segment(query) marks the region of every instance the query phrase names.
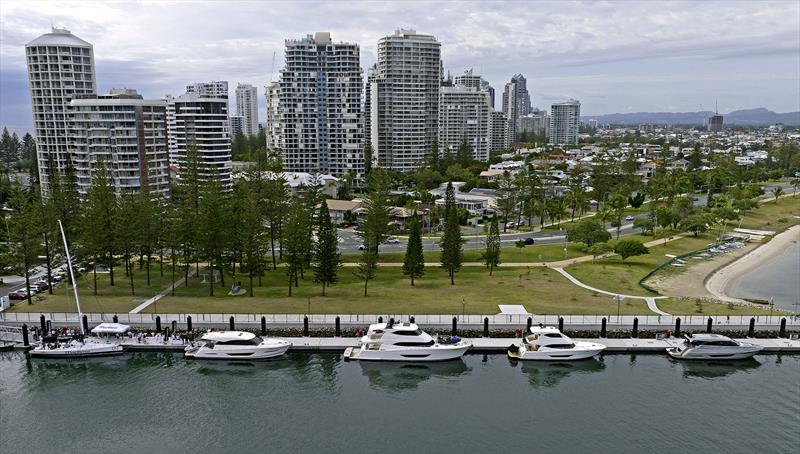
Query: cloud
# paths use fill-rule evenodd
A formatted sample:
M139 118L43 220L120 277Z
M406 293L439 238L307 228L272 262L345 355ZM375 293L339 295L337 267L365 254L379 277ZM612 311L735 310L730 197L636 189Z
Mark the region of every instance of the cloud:
M581 100L585 112L597 113L633 110L693 110L700 102L713 103L713 96L725 96L731 105L764 106L778 111L795 110L800 103L800 40L800 2L671 1L667 2L497 1L435 2L431 1L265 2L38 2L3 0L0 16L0 117L4 123L30 123L30 113L21 116L27 97L13 93L13 104L6 103L11 90L19 91L18 74L25 71L24 44L49 29L51 23L71 29L73 33L94 44L100 90L127 85L150 97L181 93L187 83L205 80L228 80L233 88L238 81L259 87L263 113L263 88L270 79L274 52L276 74L283 65L284 39L297 39L316 31L330 31L334 40L360 43L364 69L375 61L378 39L402 27L433 34L441 41L444 67L455 74L472 67L490 81L500 95L504 84L514 72L526 74L535 102L546 109L550 102L569 95ZM758 70L766 72L768 80L759 79Z

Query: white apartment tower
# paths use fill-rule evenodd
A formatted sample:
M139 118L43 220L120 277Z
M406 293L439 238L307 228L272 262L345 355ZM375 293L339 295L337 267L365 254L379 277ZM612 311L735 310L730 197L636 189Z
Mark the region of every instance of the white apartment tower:
M516 135L518 128L518 119L522 116L529 114L531 110L531 105L530 96L527 89L527 83L525 78L522 74L517 74L512 77L510 82L505 85L503 96L502 108L509 121L509 141L516 141Z
M359 46L353 43L333 42L329 32L318 32L305 38L285 41L285 66L281 73L279 83L268 86L268 146L280 152L283 158L284 169L291 172L318 172L339 175L354 173L358 179L363 177L363 129L361 107L361 99L363 83Z
M369 137L378 165L401 171L413 171L423 163L430 152L432 142L438 134L439 106L439 94L441 78L441 46L434 36L419 34L412 30L401 30L379 40L377 62L368 79L369 121Z
M186 93L193 93L205 97L214 97L227 99L229 94L228 83L227 81L213 81L209 82L200 82L187 85L186 89Z
M77 95L96 95L96 87L93 48L91 44L71 34L69 30L53 27L51 33L44 34L26 44L26 55L33 116L33 126L36 139L39 175L43 191L48 192L49 171L63 172L69 160L69 151L68 132L70 128L68 114L69 103ZM51 156L55 169L48 169L48 160Z
M453 87L441 87L440 92L438 135L440 150L449 149L452 154L456 153L462 141L466 139L473 151L473 159L480 161L488 161L491 144L491 116L490 95L488 91L481 90L481 76L473 76L472 70L467 70L464 75L455 78L455 83Z
M245 135L250 136L257 135L259 131L258 104L257 88L248 84L238 84L235 91L236 101L236 115L242 117L242 131Z
M163 100L146 100L134 90L124 89L114 89L107 95L83 95L73 98L70 103L69 143L79 193L84 197L92 185L92 175L99 157L104 157L114 188L118 194L125 192L139 192L145 185L152 195L167 195L170 187L167 136L167 103Z
M231 183L231 141L229 129L227 83L224 89L217 83L195 84L187 87L187 93L175 98L167 96L168 108L169 156L171 163L185 167L187 148L190 144L196 145L200 164L200 175L203 182L210 178L218 178L223 188L229 188ZM179 169L177 178L181 179L181 170ZM198 86L206 87L198 90Z
M503 112L492 111L490 114L490 153L507 149L510 143L508 135L509 131L508 124L509 123L505 113Z
M551 107L549 139L549 144L577 144L578 140L580 109L580 102L576 100L571 99L564 102L553 104Z

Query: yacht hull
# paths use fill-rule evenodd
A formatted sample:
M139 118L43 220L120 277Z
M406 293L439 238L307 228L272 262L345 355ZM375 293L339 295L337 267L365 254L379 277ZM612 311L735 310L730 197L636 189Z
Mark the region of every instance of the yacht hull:
M585 342L576 342L574 348L566 349L542 347L534 351L525 349L525 345L516 345L517 351L508 350L508 356L513 359L537 361L571 361L589 359L601 353L607 347L604 345Z
M212 349L204 346L186 347L185 354L185 358L204 359L235 360L260 360L276 358L285 354L292 344L284 341L280 341L274 345L264 346L234 346L223 348L218 347Z
M405 348L393 347L377 349L373 350L369 349L361 348L354 350L355 355L349 358L365 361L384 361L407 362L427 362L446 361L461 358L471 346L471 343L461 342L462 343L451 345L436 345L428 347L413 347Z
M726 349L697 349L693 348L681 349L673 347L666 350L668 355L672 358L683 360L739 360L751 358L763 349L758 346L753 347L742 347Z
M120 355L124 353L124 348L119 345L108 344L96 347L73 347L49 349L38 347L29 352L32 357L47 358L83 358Z

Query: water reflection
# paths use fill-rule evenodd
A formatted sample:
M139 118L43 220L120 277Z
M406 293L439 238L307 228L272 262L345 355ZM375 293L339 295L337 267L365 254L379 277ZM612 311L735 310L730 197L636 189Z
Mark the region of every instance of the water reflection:
M84 358L33 358L26 354L25 359L27 373L33 385L44 386L52 385L56 386L83 381L90 377L101 383L114 381L115 374L127 372L128 360L125 356L115 356Z
M369 384L372 388L396 392L416 389L421 383L433 378L446 379L455 379L470 370L461 358L456 360L430 363L402 363L367 361L359 361L363 375L367 377Z
M521 369L528 377L530 385L536 387L554 387L567 377L574 374L588 374L602 371L606 367L604 363L594 358L584 360L565 362L533 361L521 361Z
M743 360L723 361L680 361L683 371L683 376L687 378L715 379L729 376L738 372L749 373L761 366L760 362L753 358Z

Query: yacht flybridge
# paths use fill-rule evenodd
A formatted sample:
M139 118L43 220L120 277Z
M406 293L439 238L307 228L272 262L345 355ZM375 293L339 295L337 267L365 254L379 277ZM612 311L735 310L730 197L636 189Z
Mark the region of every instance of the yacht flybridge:
M512 344L508 349L508 356L514 359L527 360L562 361L586 359L597 355L605 349L605 345L590 342L574 341L554 327L532 327L529 334L525 336L519 344Z
M121 354L125 351L120 344L110 342L108 338L86 338L83 325L79 323L80 329L80 335L76 337L63 339L56 336L44 336L40 345L29 352L34 357L65 358L76 358L115 355ZM58 219L58 223L63 241L71 283L73 289L79 321L82 317L79 298L69 251L62 223ZM95 334L123 334L129 329L127 325L104 323L97 328L104 327Z
M685 341L680 345L666 349L669 356L676 359L701 360L727 360L744 359L749 358L760 352L764 348L761 346L744 342L740 342L719 334L705 333L684 335Z
M456 336L440 336L436 339L423 331L415 323L388 323L370 324L367 334L361 338L361 345L355 348L351 346L345 350L344 358L375 361L397 361L418 362L441 361L459 358L472 346L471 342L461 339Z
M292 344L285 340L270 338L264 339L250 332L236 331L226 331L222 332L209 332L203 335L199 344L187 346L184 353L187 358L207 359L248 360L256 360L274 358L285 354Z

